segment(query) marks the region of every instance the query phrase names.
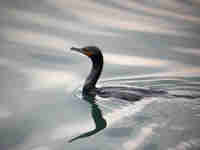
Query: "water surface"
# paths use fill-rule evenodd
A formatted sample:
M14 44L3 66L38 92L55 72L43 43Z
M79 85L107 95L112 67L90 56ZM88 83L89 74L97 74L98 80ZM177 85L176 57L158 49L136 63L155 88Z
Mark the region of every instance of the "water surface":
M76 46L80 47L90 45L96 45L102 49L104 56L104 69L98 86L113 85L135 86L137 87L163 89L173 94L192 95L198 95L200 88L200 60L200 50L199 27L200 21L199 10L200 4L198 0L182 1L176 0L160 1L162 0L149 1L113 0L109 1L87 0L83 2L79 0L68 1L62 0L57 1L49 0L38 1L28 0L20 0L12 1L8 0L0 2L0 72L1 88L0 93L1 97L0 106L0 150L41 150L86 149L90 150L99 149L114 150L161 149L165 150L184 149L198 149L200 145L200 135L199 130L200 115L199 98L192 99L186 98L153 97L143 99L135 103L112 99L98 99L95 105L81 99L80 92L83 82L90 70L91 64L88 58L69 51L69 47ZM92 115L92 110L100 111L107 124L106 128L88 138L84 138L68 143L70 139L86 132L93 130L95 126Z

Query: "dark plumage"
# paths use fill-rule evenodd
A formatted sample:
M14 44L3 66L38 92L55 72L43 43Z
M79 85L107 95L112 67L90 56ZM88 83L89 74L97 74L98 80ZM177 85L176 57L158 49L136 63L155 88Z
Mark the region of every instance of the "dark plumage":
M86 80L82 91L83 99L90 103L91 105L91 112L95 125L95 129L83 133L78 136L73 138L68 141L71 142L75 140L88 137L98 133L99 132L104 129L107 125L106 121L103 117L102 113L95 100L95 96L97 95L104 98L115 97L113 98L120 99L130 101L136 101L141 99L144 97L167 96L166 97L174 98L178 97L185 98L189 98L191 99L199 97L199 96L182 95L170 94L167 91L149 89L132 87L122 86L117 86L119 87L113 86L115 87L111 86L96 88L96 84L101 74L103 66L103 56L99 48L98 48L94 46L88 46L90 47L79 48L75 48L73 47L70 49L81 53L87 56L91 59L92 63L92 67L91 71Z
M96 86L95 86L101 74L103 67L103 56L101 51L98 47L92 46L87 46L89 47L79 48L72 47L71 50L79 52L87 56L91 59L92 63L92 68L90 73L85 81L82 93L83 93L83 97L85 95L97 95L104 98L113 97L123 99L129 101L135 101L139 100L144 97L156 96L161 94L165 94L167 92L163 91L159 91L149 89L145 89L132 87L106 87L96 88Z

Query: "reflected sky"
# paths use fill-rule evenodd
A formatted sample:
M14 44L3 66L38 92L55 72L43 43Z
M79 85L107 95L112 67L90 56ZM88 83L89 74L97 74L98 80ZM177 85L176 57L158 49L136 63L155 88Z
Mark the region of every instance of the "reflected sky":
M138 137L137 135L137 138L133 140L130 140L124 143L123 144L124 149L127 150L131 150L129 149L136 150L143 142L144 144L145 140L148 136L152 136L153 132L153 129L157 127L159 125L155 124L150 124L149 126L142 128L140 133Z
M105 131L88 139L81 140L69 145L63 138L68 138L77 136L84 132L94 129L94 124L90 111L91 105L77 98L75 93L81 86L91 67L91 63L87 58L69 51L70 46L79 47L90 45L96 45L101 48L105 56L105 66L100 81L107 79L122 79L176 76L198 77L200 72L200 44L199 31L200 17L199 10L200 4L199 0L190 0L186 1L176 0L135 1L129 0L122 1L118 0L103 1L95 0L75 0L71 1L61 0L18 0L14 1L8 0L0 2L0 93L1 97L0 104L0 149L5 150L22 150L27 148L37 150L58 150L68 148L72 150L82 147L86 149L96 149L107 143L110 149L131 150L140 148L152 149L156 147L163 149L187 149L200 146L198 134L193 132L199 128L195 125L199 122L198 111L195 115L197 119L192 120L193 116L188 106L188 111L179 108L185 104L174 103L188 118L184 117L173 109L173 104L166 104L162 107L172 110L162 118L149 116L151 121L144 119L144 124L133 118L149 109L154 100L150 100L136 105L122 104L120 102L116 104L103 101L98 103L104 117L107 121L108 127ZM167 126L172 121L168 118L175 112L179 114L175 133L168 132ZM131 132L115 139L114 128L120 128L123 133ZM152 138L153 132L159 132L166 142L159 141L159 137ZM180 137L182 131L187 135L191 131L194 136L189 135L186 139ZM180 138L179 142L170 140L172 136ZM195 122L190 125L184 122ZM161 123L164 129L160 130ZM146 141L147 147L143 146ZM185 123L182 127L181 121Z

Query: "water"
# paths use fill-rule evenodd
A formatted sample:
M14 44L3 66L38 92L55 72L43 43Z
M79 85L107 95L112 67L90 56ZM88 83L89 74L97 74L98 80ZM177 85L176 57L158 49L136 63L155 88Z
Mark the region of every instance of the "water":
M199 127L200 117L200 100L199 96L200 84L200 60L199 27L200 21L199 10L200 4L197 0L183 1L169 0L165 2L160 0L153 1L133 1L129 0L123 1L116 0L106 1L97 1L87 0L83 2L78 0L70 1L59 0L29 1L18 0L14 1L0 1L0 88L1 99L0 104L0 150L61 150L66 149L73 150L82 149L95 150L102 149L111 150L115 149L120 150L161 150L184 150L200 148L200 131ZM80 91L84 80L90 70L91 64L88 58L69 51L70 46L80 46L95 45L102 49L104 56L104 69L98 86L115 85L131 86L145 88L161 89L175 95L185 95L185 97L150 97L134 103L117 99L102 99L98 97L95 104L82 99ZM106 120L107 126L92 136L83 138L68 144L68 140L95 129L94 119L97 115L102 122L101 117Z

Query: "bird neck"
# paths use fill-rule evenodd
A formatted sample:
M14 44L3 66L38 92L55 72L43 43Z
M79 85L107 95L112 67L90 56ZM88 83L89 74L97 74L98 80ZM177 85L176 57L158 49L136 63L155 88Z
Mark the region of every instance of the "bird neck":
M101 53L100 55L99 55L92 57L91 58L92 64L92 68L85 82L83 89L83 94L87 94L92 93L90 92L96 88L95 86L101 74L103 66L103 57Z

